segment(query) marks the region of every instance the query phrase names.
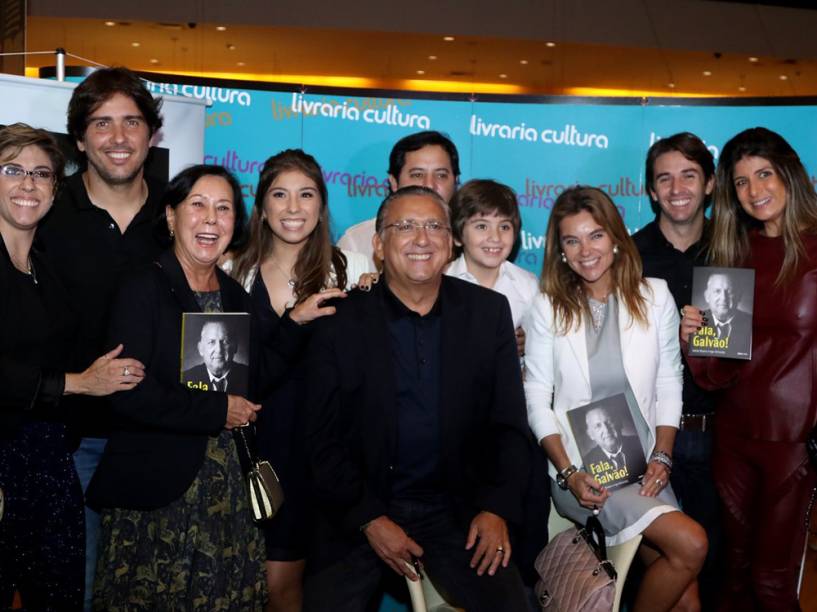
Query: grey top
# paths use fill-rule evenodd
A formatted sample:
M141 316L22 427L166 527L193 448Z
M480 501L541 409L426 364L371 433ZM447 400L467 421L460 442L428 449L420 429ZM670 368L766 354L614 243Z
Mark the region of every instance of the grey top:
M605 305L589 297L591 309L597 313L596 321L601 323L597 330L590 320L585 327L585 334L592 398L593 402L624 393L645 455L647 456L653 439L653 435L641 413L626 377L621 351L621 344L618 323L618 302L615 294L610 294Z

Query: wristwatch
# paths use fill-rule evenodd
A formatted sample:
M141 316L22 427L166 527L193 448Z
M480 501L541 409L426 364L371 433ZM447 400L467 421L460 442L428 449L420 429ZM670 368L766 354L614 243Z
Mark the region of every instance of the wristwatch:
M563 490L568 490L568 480L570 476L577 472L578 472L578 468L574 465L571 464L562 470L557 473L556 478L556 482L559 487Z

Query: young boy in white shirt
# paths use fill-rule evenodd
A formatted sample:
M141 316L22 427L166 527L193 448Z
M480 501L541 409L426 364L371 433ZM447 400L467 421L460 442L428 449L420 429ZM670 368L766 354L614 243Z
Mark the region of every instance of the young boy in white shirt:
M520 231L521 221L516 195L508 186L492 180L477 179L469 181L460 188L450 202L452 231L457 256L446 269L446 274L481 285L505 295L509 302L521 358L524 348L524 327L529 309L539 289L537 276L507 260L511 253Z

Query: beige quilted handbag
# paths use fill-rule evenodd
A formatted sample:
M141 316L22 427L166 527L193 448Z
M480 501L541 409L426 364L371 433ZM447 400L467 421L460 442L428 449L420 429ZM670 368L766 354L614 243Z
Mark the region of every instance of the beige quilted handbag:
M556 535L539 554L535 562L535 568L540 578L534 589L542 609L551 612L610 612L614 606L616 573L607 557L603 530L597 518L591 515L584 529L574 527Z

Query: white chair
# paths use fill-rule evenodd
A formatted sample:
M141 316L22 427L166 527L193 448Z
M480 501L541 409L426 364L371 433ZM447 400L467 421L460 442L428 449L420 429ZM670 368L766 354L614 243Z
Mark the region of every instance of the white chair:
M617 573L617 577L613 612L618 612L621 598L626 577L642 539L640 534L634 538L621 544L607 547L608 558L612 563ZM558 514L557 510L552 505L548 521L548 529L551 540L557 534L574 527L574 523Z
M407 576L405 580L407 584L410 596L413 612L464 612L462 609L454 607L447 603L435 588L431 580L427 575L423 575L421 581L411 581ZM407 567L414 571L414 569L410 564L406 563Z
M447 603L438 592L428 576L424 575L421 581L412 581L406 578L407 587L410 595L413 612L463 612L460 608L456 608ZM616 588L613 612L618 612L621 598L626 577L642 539L640 534L634 538L621 544L607 547L608 556L617 572ZM551 538L561 532L574 527L574 523L563 517L552 507L548 521L548 530Z

